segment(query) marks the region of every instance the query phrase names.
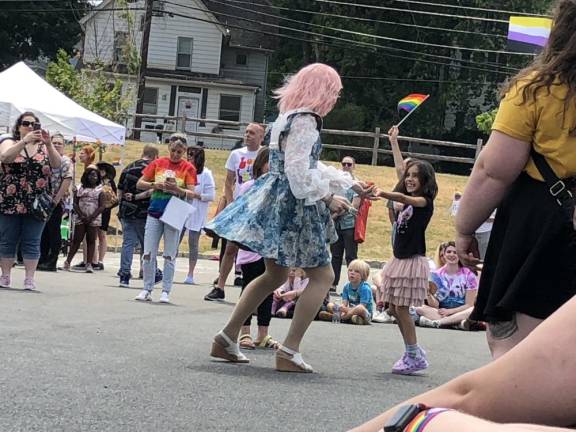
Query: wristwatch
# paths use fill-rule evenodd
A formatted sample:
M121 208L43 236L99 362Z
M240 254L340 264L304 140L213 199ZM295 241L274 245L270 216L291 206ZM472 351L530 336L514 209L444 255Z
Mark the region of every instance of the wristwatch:
M421 412L431 408L423 404L413 404L411 405L404 405L399 408L394 414L386 423L383 428L384 432L403 432L410 422Z

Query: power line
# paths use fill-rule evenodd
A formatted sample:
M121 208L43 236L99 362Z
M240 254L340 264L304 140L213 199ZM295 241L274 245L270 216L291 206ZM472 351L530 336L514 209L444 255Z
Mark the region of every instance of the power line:
M427 79L407 78L385 77L361 76L352 76L342 75L341 78L348 80L364 80L381 81L404 82L432 83L454 84L471 85L479 85L498 84L498 81L475 81L453 80ZM270 75L279 75L284 76L289 75L289 73L279 72L269 72Z
M503 35L488 33L477 32L466 30L446 28L413 24L397 22L350 16L345 16L332 13L322 12L316 12L308 10L296 9L270 5L262 5L266 7L277 10L300 13L344 19L365 22L370 22L374 23L392 25L411 28L415 28L419 30L429 30L465 34L471 34L479 36L483 36L493 38L507 39L507 35ZM227 0L227 3L233 3L250 5L254 5L254 3L242 0ZM206 0L210 2L214 0ZM285 18L279 17L281 19Z
M394 2L405 3L418 4L422 5L438 7L443 8L452 8L457 9L470 10L493 13L505 14L517 16L531 16L536 17L551 18L551 16L547 15L532 13L494 9L485 8L469 6L458 5L452 4L442 4L430 2L421 1L413 0L390 0Z
M418 14L438 16L463 19L470 20L475 20L482 21L503 23L508 24L509 21L505 20L491 18L470 16L462 15L446 14L437 12L421 11L411 10L407 11L406 9L395 8L383 6L376 6L359 3L352 3L340 1L332 0L311 0L311 1L323 3L342 5L355 7L372 9L387 10L401 12L408 12Z
M446 63L418 58L402 56L397 54L382 53L384 56L425 63L480 71L488 73L496 73L506 75L518 71L518 69L510 68L510 71L495 70L471 66L467 66L462 64L458 65L451 63ZM331 46L333 45L322 41L315 40L313 41L306 39L288 35L279 35L275 33L262 30L256 30L253 28L249 28L231 24L226 24L227 27L257 33L264 34L270 36L300 41L312 44L317 44ZM350 47L350 42L357 48L392 49L381 45L359 42L347 39L317 34L317 35L338 41L342 41L345 43L344 47ZM174 12L168 12L161 10L155 10L154 12L168 14L202 22L205 22L217 25L222 25L221 22L203 19ZM466 61L450 58L448 59L452 61L462 63L470 63ZM426 55L425 53L411 51L407 51L415 54ZM394 50L406 51L408 50L393 49Z
M439 58L463 64L467 64L485 66L490 66L502 69L506 69L512 72L517 72L518 69L499 64L485 63L480 63L467 60L456 59L452 57L435 54L431 54L399 48L380 45L372 43L353 40L340 37L327 35L320 33L297 29L293 28L240 17L233 15L215 12L218 15L258 24L265 26L302 33L313 36L319 37L365 46L372 48L377 48L390 51L401 52L435 58ZM171 2L167 0L163 0L164 3L172 4L187 9L205 11L202 9ZM176 14L170 11L166 13L177 15ZM268 32L274 36L278 36L277 34ZM187 15L182 15L185 17L194 18ZM250 30L243 27L239 27L244 30ZM487 71L485 68L480 70ZM425 61L420 58L419 61ZM408 58L413 60L413 58Z
M283 20L338 32L364 37L372 38L401 43L424 46L474 52L502 54L513 55L532 56L536 55L532 53L514 52L510 51L494 50L479 48L475 48L437 44L433 43L402 39L366 33L320 25L287 18L280 18ZM228 6L261 15L273 17L277 17L275 15L244 8L232 5L228 5ZM228 4L217 0L206 0L208 1L221 4ZM183 5L170 2L166 0L165 2L183 7L188 7ZM221 14L222 16L230 16L225 14ZM214 13L219 14L219 12Z

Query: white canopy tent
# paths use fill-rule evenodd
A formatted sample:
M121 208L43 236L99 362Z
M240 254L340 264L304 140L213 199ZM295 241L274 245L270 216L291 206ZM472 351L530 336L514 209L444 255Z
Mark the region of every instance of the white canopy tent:
M102 117L84 108L54 88L22 62L20 62L0 73L0 124L11 128L20 114L26 111L32 111L39 117L43 128L52 133L59 132L69 139L75 137L79 141L95 142L99 141L105 144L124 144L126 128Z

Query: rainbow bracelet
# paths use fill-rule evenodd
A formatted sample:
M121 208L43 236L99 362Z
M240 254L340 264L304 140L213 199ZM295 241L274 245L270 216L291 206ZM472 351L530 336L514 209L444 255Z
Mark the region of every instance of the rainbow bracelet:
M404 430L404 432L423 432L430 421L438 415L444 412L448 411L452 411L451 409L441 408L431 408L417 414L412 421L408 424Z

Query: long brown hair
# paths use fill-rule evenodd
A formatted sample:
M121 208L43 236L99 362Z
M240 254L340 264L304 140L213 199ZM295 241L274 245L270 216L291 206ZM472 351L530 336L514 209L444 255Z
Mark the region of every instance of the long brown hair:
M564 115L569 105L575 101L576 93L576 0L560 0L556 3L553 13L553 26L547 44L543 50L535 59L533 63L518 73L502 90L503 96L520 81L525 80L530 81L523 89L522 95L523 99L522 104L526 104L529 101L535 101L537 93L544 87L550 95L552 85L566 85L568 89L564 102ZM571 125L572 129L576 128L576 125Z

